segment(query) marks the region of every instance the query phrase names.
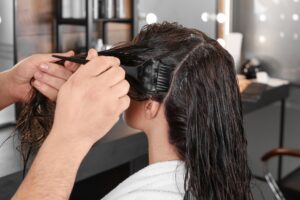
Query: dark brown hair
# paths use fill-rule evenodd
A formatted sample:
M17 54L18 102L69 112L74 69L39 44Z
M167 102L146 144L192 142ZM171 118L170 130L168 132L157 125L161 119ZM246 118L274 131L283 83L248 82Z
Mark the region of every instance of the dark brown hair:
M171 80L165 83L170 89L164 94L148 94L141 91L135 91L135 83L131 83L131 97L138 100L153 99L165 104L165 114L169 127L169 142L175 146L179 156L185 163L186 168L184 200L196 199L211 200L248 200L252 199L250 188L251 173L247 161L247 143L244 133L242 112L239 89L237 83L233 60L230 54L215 41L198 30L186 28L175 23L166 23L145 26L137 36L130 43L113 48L110 52L125 51L135 52L132 56L139 59L128 59L128 56L119 56L121 63L139 64L150 59L156 59L169 68ZM45 139L46 133L29 138L41 143L40 137ZM136 46L150 49L148 51L131 51ZM51 124L52 118L47 123ZM40 109L45 106L35 108Z

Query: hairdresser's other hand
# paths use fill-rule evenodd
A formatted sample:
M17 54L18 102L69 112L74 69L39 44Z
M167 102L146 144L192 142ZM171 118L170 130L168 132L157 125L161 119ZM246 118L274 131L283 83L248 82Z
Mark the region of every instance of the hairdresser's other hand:
M9 71L10 79L11 92L15 102L26 102L31 96L31 90L33 86L50 99L55 100L57 96L58 90L72 74L72 70L67 68L69 67L67 65L66 68L53 63L60 60L51 56L54 54L36 54L24 59L17 64ZM56 55L70 56L74 56L74 51L70 51L66 53L58 54Z
M59 134L63 141L69 141L72 137L72 141L76 141L82 144L85 140L90 144L94 143L105 135L119 119L119 115L129 106L130 100L127 94L129 90L129 84L125 79L125 72L120 66L120 62L117 58L111 57L97 56L96 50L90 49L88 56L89 61L87 64L80 67L61 88L58 94L57 104L53 128L50 134Z

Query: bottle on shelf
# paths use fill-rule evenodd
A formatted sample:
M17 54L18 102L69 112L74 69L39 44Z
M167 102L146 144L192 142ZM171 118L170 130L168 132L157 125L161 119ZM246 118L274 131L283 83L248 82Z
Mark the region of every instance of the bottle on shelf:
M85 0L62 0L62 16L63 18L67 18L80 19L85 18L86 15L85 10Z
M113 0L104 0L105 13L103 14L105 14L105 18L106 18L110 19L115 17L115 1Z
M131 0L116 0L116 18L124 19L128 19L132 17L131 14L130 5L129 7L130 3Z

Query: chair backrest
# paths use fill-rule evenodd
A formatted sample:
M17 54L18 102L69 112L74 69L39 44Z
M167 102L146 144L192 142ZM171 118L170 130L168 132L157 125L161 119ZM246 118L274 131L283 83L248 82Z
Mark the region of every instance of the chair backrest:
M277 183L272 175L268 170L267 163L271 158L278 156L286 156L299 157L300 159L300 150L298 149L276 148L278 149L274 149L264 154L261 159L265 164L265 178L268 184L274 195L276 200L285 200L285 198Z
M268 184L274 195L276 200L286 200L282 192L279 187L274 178L270 172L269 172L265 174L265 178Z

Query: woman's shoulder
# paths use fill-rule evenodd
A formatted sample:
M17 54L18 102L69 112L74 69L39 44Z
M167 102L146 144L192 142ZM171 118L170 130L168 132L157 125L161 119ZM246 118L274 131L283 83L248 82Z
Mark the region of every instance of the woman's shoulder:
M118 199L127 200L139 199L141 198L147 200L148 196L152 200L159 200L161 199L166 200L170 199L174 200L178 199L182 199L184 194L184 185L185 167L183 161L166 161L149 165L131 176L123 182L106 196L105 196L103 200L111 200Z

